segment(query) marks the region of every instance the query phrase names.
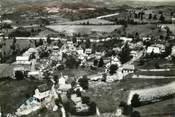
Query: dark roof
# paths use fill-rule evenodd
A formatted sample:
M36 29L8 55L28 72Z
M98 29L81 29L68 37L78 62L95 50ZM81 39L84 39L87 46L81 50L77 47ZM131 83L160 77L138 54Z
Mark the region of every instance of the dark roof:
M44 92L50 90L50 88L47 84L43 84L41 85L40 85L36 88L38 88L40 92Z

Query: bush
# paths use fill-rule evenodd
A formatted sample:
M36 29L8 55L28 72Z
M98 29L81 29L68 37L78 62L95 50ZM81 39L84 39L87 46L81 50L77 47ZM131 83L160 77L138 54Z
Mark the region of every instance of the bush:
M141 104L140 99L138 94L134 94L131 101L131 106L134 107L139 107Z
M84 77L78 80L80 81L78 81L81 87L85 90L87 90L89 88L89 84L87 76L82 76Z
M111 70L109 72L111 76L112 75L117 72L116 71L118 68L118 66L116 65L111 65L109 69Z
M126 102L125 102L121 101L123 102L120 102L119 108L120 107L124 108L121 110L123 110L123 114L126 115L130 115L133 111L133 109L131 105L127 105Z
M130 117L141 117L140 113L137 111L133 111L135 112L132 112Z

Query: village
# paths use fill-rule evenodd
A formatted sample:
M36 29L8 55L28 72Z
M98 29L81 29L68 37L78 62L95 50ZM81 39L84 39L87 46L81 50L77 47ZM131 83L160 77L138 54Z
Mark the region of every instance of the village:
M64 5L62 6L45 6L38 12L28 10L19 12L18 10L13 13L4 13L0 18L0 117L41 117L76 117L83 116L96 117L155 117L174 116L175 98L175 80L175 20L174 7L168 7L169 13L167 9L143 7L139 8L126 8L107 10L103 8L88 6L82 6L82 8L77 5L72 7ZM11 18L14 14L19 15L19 17ZM95 12L93 16L87 14L87 13ZM68 14L77 16L70 18ZM21 25L19 18L21 18ZM36 20L37 18L41 21Z

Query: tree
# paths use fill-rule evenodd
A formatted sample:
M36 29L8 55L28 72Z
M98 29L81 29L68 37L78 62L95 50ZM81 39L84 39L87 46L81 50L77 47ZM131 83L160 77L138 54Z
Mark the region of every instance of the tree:
M16 71L15 74L15 78L19 80L20 80L24 79L24 75L22 71Z
M122 107L123 114L126 115L130 115L133 111L133 107L131 105L127 105L127 103L125 102L121 101L119 105L119 107Z
M98 67L103 67L104 65L103 57L102 59L101 57L98 65Z
M90 98L86 96L82 97L82 103L85 104L89 104L90 102Z
M73 43L77 43L77 38L74 36L72 39Z
M91 44L90 39L87 39L85 43L85 47L88 48L90 48Z
M133 107L137 107L141 105L140 99L138 94L134 94L131 101L131 106Z
M165 18L163 14L161 14L159 20L162 24L165 20Z
M68 67L70 69L72 69L76 67L77 67L77 63L76 59L72 56L71 55L66 57L66 63L65 61L66 67Z
M126 43L122 49L122 50L119 54L120 60L122 64L128 62L131 58L130 53L130 49L128 43Z
M37 46L43 45L43 41L44 40L40 39L37 45L39 45Z
M107 74L105 73L103 74L102 75L102 80L100 81L106 82L107 76Z
M115 72L116 74L116 70L118 69L118 66L117 65L111 65L109 69L110 76L111 74L112 76Z
M96 58L93 63L94 66L97 66L98 64L98 60Z
M150 19L152 19L152 14L150 12L148 19L152 20Z
M49 44L50 46L51 42L50 36L47 36L47 41L46 39L47 43L48 44Z
M78 81L81 87L85 90L87 90L89 88L89 84L88 79L86 75L84 75L83 78L79 79Z
M15 31L14 31L9 34L10 37L27 37L31 36L31 33L24 28L22 27L17 28Z
M165 51L164 56L166 57L170 55L172 51L172 45L171 44L167 44L165 47Z
M138 32L136 32L135 35L135 42L138 42L140 40L140 36Z
M140 113L137 111L133 111L135 112L132 112L130 117L141 117Z
M157 16L156 13L153 17L153 20L157 20Z

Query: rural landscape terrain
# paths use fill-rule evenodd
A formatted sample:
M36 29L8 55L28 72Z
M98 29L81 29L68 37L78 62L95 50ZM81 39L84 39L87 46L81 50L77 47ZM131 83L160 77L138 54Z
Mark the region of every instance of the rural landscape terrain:
M175 117L175 0L79 0L0 0L0 117L101 117Z

